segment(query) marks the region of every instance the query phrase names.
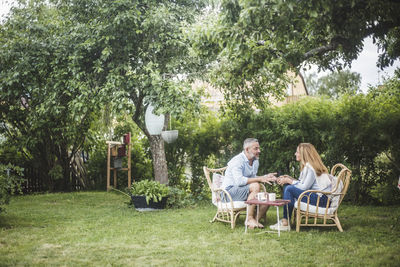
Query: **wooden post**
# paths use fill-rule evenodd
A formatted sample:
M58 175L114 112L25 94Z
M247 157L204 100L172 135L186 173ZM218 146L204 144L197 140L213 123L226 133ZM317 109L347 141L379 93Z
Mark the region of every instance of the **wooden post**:
M128 188L131 188L131 144L129 141L128 148Z
M110 148L111 144L109 143L108 144L107 164L107 191L111 190L110 189L110 167L111 147Z
M114 188L117 188L117 170L114 166L113 170L114 174Z

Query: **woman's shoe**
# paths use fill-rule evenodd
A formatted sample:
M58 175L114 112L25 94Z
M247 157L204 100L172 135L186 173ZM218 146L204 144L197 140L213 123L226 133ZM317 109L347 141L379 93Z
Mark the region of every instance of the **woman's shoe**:
M282 225L282 218L279 222L273 225L270 225L270 229L275 230L277 231L278 229L278 223L279 225L280 231L290 231L290 226L288 225L286 226Z

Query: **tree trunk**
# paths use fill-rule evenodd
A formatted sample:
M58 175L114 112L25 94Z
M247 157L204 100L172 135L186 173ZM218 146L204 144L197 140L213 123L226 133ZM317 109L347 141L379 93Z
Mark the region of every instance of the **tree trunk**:
M142 107L142 97L139 102L140 103L136 103L137 110L136 110L135 114L132 119L140 129L144 132L148 139L150 144L150 148L152 156L154 176L155 180L163 184L168 184L168 171L166 157L165 152L164 141L160 135L150 135L145 125L144 118L144 107ZM166 116L164 123L164 129L166 129L168 125L169 120L169 116Z
M150 143L150 147L152 155L155 180L161 183L162 184L168 184L168 171L166 157L165 155L164 142L161 136L162 135L150 135L149 139Z

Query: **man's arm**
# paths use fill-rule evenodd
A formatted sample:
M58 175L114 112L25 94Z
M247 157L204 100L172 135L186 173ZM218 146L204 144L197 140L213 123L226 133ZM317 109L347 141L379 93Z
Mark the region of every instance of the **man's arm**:
M267 183L271 185L271 181L272 182L276 181L277 178L275 177L276 173L269 173L269 174L262 176L258 176L254 178L247 178L247 184L255 183L256 182Z

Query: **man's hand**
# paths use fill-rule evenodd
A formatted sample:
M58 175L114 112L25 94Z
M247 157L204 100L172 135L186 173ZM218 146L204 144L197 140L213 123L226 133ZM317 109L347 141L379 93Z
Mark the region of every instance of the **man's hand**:
M267 184L272 185L271 182L275 182L277 179L277 177L275 175L278 173L269 173L269 174L262 176L261 177L261 182L265 183L269 183Z

